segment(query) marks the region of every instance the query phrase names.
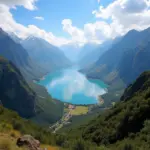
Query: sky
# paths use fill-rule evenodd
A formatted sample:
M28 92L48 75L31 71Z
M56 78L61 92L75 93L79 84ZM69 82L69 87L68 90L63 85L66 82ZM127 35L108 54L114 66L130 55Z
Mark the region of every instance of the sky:
M92 43L99 44L109 39L126 34L130 30L134 29L139 30L147 29L150 25L150 0L0 0L0 27L7 32L12 32L22 39L28 38L26 37L30 36L34 36L42 38L52 44L60 47L64 45L71 44L75 44L81 46L87 43Z

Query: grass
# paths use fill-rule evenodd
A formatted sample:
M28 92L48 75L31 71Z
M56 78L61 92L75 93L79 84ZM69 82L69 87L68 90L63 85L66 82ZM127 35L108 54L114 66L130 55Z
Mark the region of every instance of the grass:
M11 136L13 135L6 134L2 134L1 132L0 137L0 150L27 150L24 148L20 148L16 146L16 142L17 138L13 137ZM59 148L54 146L45 145L41 145L41 148L46 148L48 150L59 150Z
M21 137L21 133L20 132L13 129L11 125L7 124L0 124L0 150L25 150L27 149L17 147L16 144L17 139L20 137ZM59 148L54 146L45 145L41 145L41 148L47 148L47 150L59 150Z
M87 114L88 112L88 107L86 106L76 106L76 108L72 110L71 111L71 115L75 116Z
M16 139L11 137L10 135L4 134L2 135L1 133L0 138L0 150L26 150L24 148L20 148L16 146Z
M61 148L52 146L46 145L41 145L41 148L46 148L48 150L61 150L59 149Z

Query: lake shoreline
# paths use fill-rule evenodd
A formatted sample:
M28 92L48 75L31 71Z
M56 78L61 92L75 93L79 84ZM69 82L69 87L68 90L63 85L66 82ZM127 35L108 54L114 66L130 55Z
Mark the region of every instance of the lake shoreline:
M37 80L34 80L33 82L42 86L46 88L47 92L51 95L54 100L58 100L65 104L69 104L77 106L88 106L86 107L97 105L101 105L102 102L100 98L98 98L104 94L107 88L107 85L102 81L98 79L88 78L83 74L79 72L77 71L79 70L73 69L71 67L70 71L67 67L67 69L57 70L56 71L45 74L45 75ZM68 101L64 99L66 98L64 97L62 97L64 93L64 88L68 88L66 89L68 92L66 93L69 97L69 88L68 86L71 86L75 91ZM54 86L52 86L52 85L54 81ZM67 80L63 80L67 78ZM91 81L89 80L93 80L93 82ZM79 87L79 91L78 88L75 87ZM93 95L95 92L95 96ZM81 90L80 88L81 85ZM83 85L83 90L82 88ZM59 73L60 71L60 75ZM69 77L69 81L68 79Z

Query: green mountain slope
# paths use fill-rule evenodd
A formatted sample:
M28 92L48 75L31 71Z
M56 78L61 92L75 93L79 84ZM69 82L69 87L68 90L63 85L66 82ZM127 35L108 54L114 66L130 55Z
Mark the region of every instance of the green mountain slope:
M117 104L112 108L93 120L88 124L80 129L80 135L82 135L83 139L91 141L96 143L99 145L103 145L103 144L111 148L114 147L117 149L122 146L128 146L127 144L133 149L137 149L138 148L144 150L144 148L147 150L150 148L149 140L150 127L149 129L150 119L150 72L144 72L135 82L126 89L121 99L122 101ZM134 148L131 147L133 146Z
M122 67L120 64L122 62L122 58L124 59L123 62L123 64L125 59L125 62L130 64L132 67L132 61L131 64L127 61L129 60L130 61L131 57L128 57L130 54L125 58L123 58L126 53L134 49L135 50L135 54L138 53L139 49L138 47L139 47L142 45L147 45L148 41L149 43L150 32L150 28L147 29L140 32L133 30L129 31L121 40L112 46L108 51L103 54L95 64L90 67L83 70L87 75L88 77L95 78L99 78L103 80L108 83L116 82L114 81L117 80L118 76L120 79L119 73L119 69L126 71L126 68L125 70L123 65ZM141 72L140 72L134 77L137 77ZM130 75L129 79L133 79ZM140 71L146 71L144 70L140 69L142 70ZM133 80L129 81L132 82ZM127 74L128 73L124 74L127 75ZM120 77L123 78L123 76Z
M35 115L35 107L36 95L34 91L30 88L26 82L18 69L10 62L1 57L0 58L0 97L1 103L6 107L14 110L18 112L21 116L26 117L30 117L34 115Z
M150 69L150 42L148 42L140 45L135 48L136 49L131 49L124 53L123 58L122 58L118 68L119 75L126 84L129 84L137 78L142 72Z
M32 79L39 78L40 78L47 73L46 69L42 69L39 65L35 64L30 58L27 52L19 43L20 42L15 42L14 38L18 38L16 37L12 38L12 35L11 37L5 32L1 29L0 32L0 56L2 56L6 58L10 61L14 63L13 64L9 62L9 63L13 65L12 67L16 68L16 66L19 73L20 71L23 76L22 78L24 81L24 77L25 78L27 82L25 86L26 87L30 86L30 89L32 89L32 92L36 95L36 100L34 103L34 121L46 125L48 125L55 122L60 119L63 113L63 107L64 109L63 103L53 100L47 92L46 89L34 83L33 83ZM12 75L6 77L9 78L2 82L3 84L8 89L4 89L4 86L2 87L1 87L3 92L5 93L7 92L10 97L12 96L12 100L8 101L8 99L3 99L9 103L5 104L5 106L14 110L15 110L20 113L21 110L21 105L16 105L16 104L18 100L14 99L13 91L14 89L11 90L12 86L11 84L9 86L9 82L12 83L13 81ZM20 101L21 103L23 98L24 100L24 97L20 97ZM21 87L19 90L17 87L15 93L17 90L21 92ZM26 107L22 109L23 112ZM56 111L58 112L56 114L55 110ZM4 90L8 90L8 91L4 91ZM29 104L29 108L31 107ZM24 96L23 93L22 96ZM26 114L25 117L27 117ZM17 78L16 81L17 83ZM0 85L1 86L2 83Z
M7 60L1 57L0 58L0 104L1 102L4 107L14 110L20 114L18 115L24 116L22 117L33 119L34 121L39 123L43 125L48 125L55 122L61 118L63 114L64 105L61 101L53 100L47 92L44 87L39 86L33 83L30 83L30 87L20 72L15 66L14 64Z
M27 52L20 44L15 42L8 34L1 29L0 30L0 55L6 58L15 64L20 70L26 79L32 79L39 78L44 75L46 74L46 70L41 68L41 67L34 63L30 58Z

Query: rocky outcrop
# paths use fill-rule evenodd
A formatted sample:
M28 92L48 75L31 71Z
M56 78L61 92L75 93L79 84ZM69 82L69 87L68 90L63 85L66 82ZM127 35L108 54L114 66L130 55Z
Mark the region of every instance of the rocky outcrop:
M40 147L40 142L32 137L31 135L25 135L23 136L18 139L16 145L17 143L17 146L21 147L25 147L29 149L27 150L42 150Z

